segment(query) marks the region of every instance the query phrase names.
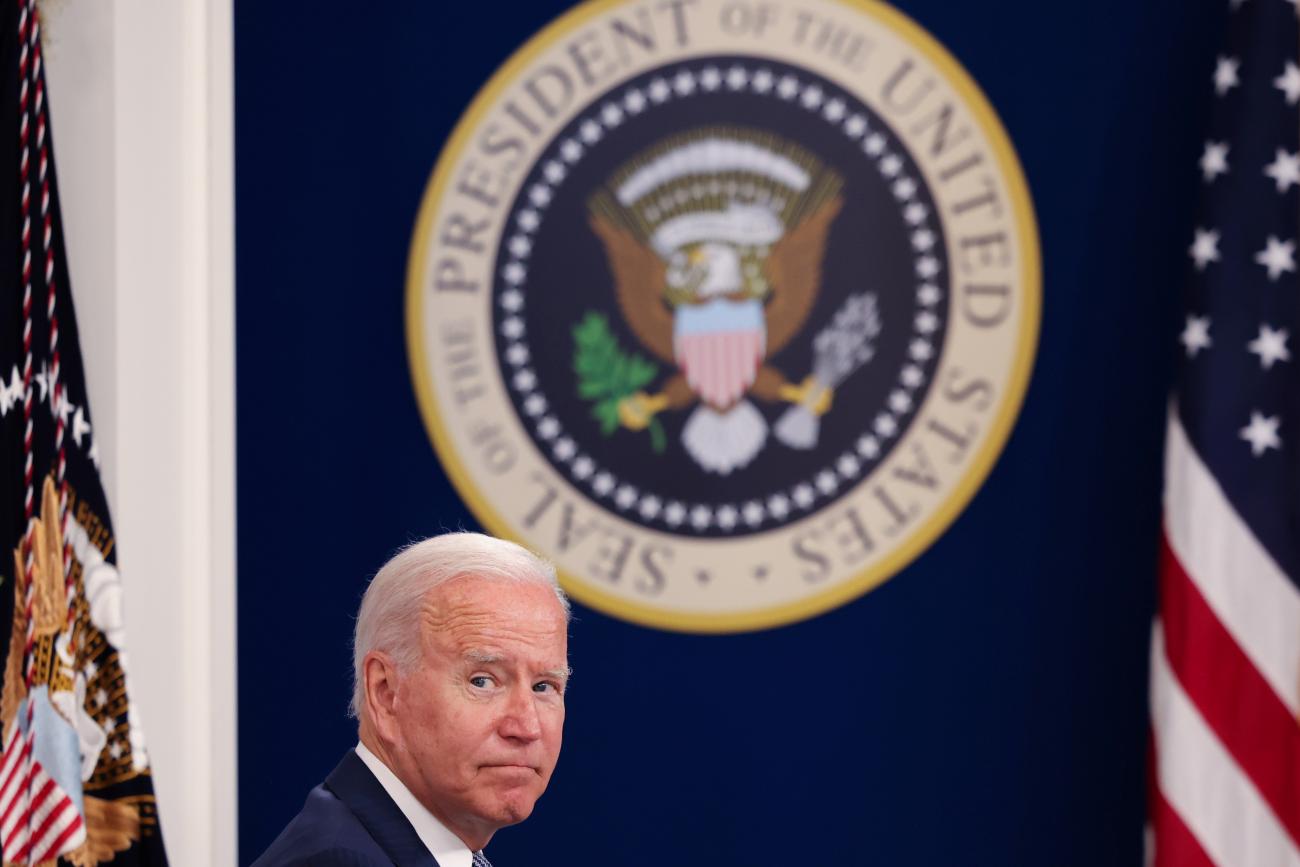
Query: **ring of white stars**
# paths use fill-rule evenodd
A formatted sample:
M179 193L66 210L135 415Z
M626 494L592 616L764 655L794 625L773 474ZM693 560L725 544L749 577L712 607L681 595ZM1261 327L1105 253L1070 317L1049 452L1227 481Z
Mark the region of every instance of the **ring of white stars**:
M618 510L664 524L672 530L756 529L769 522L781 523L797 511L805 511L859 479L902 431L901 418L915 407L927 382L923 367L937 353L942 337L940 330L945 292L935 279L944 268L937 254L942 242L929 208L919 197L922 181L910 172L908 162L891 150L888 139L839 95L828 93L825 85L761 67L734 64L721 67L713 65L656 77L643 87L630 87L589 108L585 119L576 122L577 135L563 139L539 164L542 176L523 192L527 204L515 213L516 234L504 241L509 257L500 274L506 287L497 297L504 315L497 326L505 344L503 356L512 371L507 377L537 438L547 444L555 461L566 466L571 477L601 499L609 499ZM919 312L914 316L906 361L885 403L850 449L835 457L827 466L786 490L732 504L719 505L666 499L628 484L583 452L550 409L531 364L524 317L528 263L534 235L557 189L590 148L625 120L650 108L696 94L722 91L747 92L797 103L855 143L875 164L899 205L910 232Z

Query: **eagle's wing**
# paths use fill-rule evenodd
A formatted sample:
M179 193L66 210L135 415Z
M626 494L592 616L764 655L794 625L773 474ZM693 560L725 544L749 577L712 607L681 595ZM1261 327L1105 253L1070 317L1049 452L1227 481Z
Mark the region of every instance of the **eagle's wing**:
M767 355L772 357L803 327L811 311L820 288L827 236L830 225L842 207L842 197L836 196L827 201L796 227L784 235L772 248L764 264L765 275L773 290L773 298L766 307Z
M81 845L64 856L74 865L94 865L113 860L116 855L129 849L133 843L141 838L141 831L139 815L135 806L85 795L83 803L85 811L86 839Z
M674 362L673 339L673 316L663 302L666 266L654 251L627 231L600 215L592 215L591 228L603 242L614 278L617 299L625 319L632 331L647 349L669 364Z

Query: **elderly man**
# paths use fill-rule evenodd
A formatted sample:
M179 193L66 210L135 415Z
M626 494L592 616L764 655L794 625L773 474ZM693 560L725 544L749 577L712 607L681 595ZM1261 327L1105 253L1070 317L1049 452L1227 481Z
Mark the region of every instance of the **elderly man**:
M303 809L254 865L401 865L405 867L483 867L489 863L482 851L497 829L526 819L550 780L560 749L565 710L568 604L550 565L513 543L469 532L438 536L403 549L382 568L366 590L355 625L353 715L359 719L359 743L308 797Z

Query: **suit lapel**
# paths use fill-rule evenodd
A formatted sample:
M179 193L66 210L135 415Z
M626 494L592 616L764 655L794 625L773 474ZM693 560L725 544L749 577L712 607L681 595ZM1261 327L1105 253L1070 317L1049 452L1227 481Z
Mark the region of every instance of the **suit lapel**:
M418 836L415 830L375 777L356 754L351 749L326 779L324 786L349 807L379 846L384 850L396 867L439 867Z

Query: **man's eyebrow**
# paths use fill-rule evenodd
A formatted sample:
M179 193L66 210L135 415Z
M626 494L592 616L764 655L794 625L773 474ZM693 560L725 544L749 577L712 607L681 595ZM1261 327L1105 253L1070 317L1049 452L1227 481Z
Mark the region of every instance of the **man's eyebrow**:
M484 665L490 665L502 662L505 658L502 654L489 652L480 650L470 650L465 655L465 659L473 663Z
M479 650L470 650L465 653L465 659L473 664L482 665L494 665L506 661L507 657L503 654ZM568 680L574 672L570 666L565 666L540 672L540 676L557 679Z

